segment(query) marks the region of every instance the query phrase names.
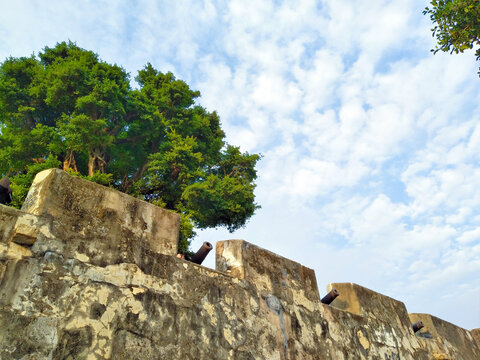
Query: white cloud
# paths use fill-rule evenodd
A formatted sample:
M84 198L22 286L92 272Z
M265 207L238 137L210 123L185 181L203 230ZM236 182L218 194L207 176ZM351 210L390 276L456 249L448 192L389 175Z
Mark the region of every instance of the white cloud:
M469 244L473 242L475 242L480 243L480 227L476 227L475 229L463 232L457 239L457 241L463 244Z

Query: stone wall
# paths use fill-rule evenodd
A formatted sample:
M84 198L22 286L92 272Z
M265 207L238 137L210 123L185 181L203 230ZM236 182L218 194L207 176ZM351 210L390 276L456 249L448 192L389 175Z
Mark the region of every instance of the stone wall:
M177 215L121 193L68 175L60 170L47 170L37 176L21 211L0 205L0 359L336 359L421 359L480 359L479 329L468 331L427 314L408 314L403 303L354 284L330 284L327 290L335 287L340 294L331 305L322 304L313 270L242 240L216 242L216 271L176 258L179 220ZM414 334L411 324L420 319L426 326Z

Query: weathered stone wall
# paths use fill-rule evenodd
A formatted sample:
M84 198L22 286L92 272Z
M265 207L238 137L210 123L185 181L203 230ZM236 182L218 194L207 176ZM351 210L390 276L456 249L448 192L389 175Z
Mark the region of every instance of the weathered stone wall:
M38 174L22 211L0 206L0 359L336 359L453 359L480 360L479 330L468 331L427 314L408 314L403 303L354 284L330 284L328 288L336 288L341 295L329 306L321 303L314 271L299 264L241 240L218 241L216 251L216 271L176 258L179 220L177 215L115 191L68 175L58 170L49 170ZM422 319L426 327L414 335L411 323Z
M480 328L476 329L474 329L470 331L471 334L476 341L479 348L480 348Z

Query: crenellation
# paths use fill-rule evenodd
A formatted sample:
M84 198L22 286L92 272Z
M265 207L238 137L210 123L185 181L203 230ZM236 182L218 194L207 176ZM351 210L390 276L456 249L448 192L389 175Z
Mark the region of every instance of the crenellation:
M33 183L22 208L24 212L50 220L56 224L50 228L52 236L41 235L33 248L38 252L53 250L79 260L103 266L124 262L134 262L143 249L149 249L157 253L176 255L178 239L179 215L109 188L103 187L81 178L73 177L58 169L51 169L40 172ZM59 243L58 238L63 239Z
M218 241L216 248L216 271L175 257L179 223L177 215L121 193L71 176L59 170L48 170L37 175L22 211L0 206L0 358L5 360L22 359L254 359L405 359L412 360L445 359L476 360L480 359L479 329L469 331L427 314L408 314L404 303L355 284L331 283L327 289L337 288L340 295L329 305L321 303L314 270L242 240ZM415 334L410 324L421 319L426 327Z
M401 328L405 329L410 332L411 324L407 310L404 303L387 296L358 285L353 283L332 283L327 286L327 292L334 288L339 292L339 296L331 303L331 306L340 309L359 315L376 319L392 321Z
M462 355L458 353L458 349L464 349L463 351L463 356L470 356L471 358L480 357L480 352L470 331L469 331L443 320L429 314L421 314L415 313L409 314L412 322L423 321L424 327L415 334L421 338L425 345L432 349L432 352L436 352L438 354L446 354L446 356L455 356L460 357Z
M313 309L313 304L320 302L319 294L314 271L296 262L278 255L242 240L229 240L225 241L217 242L216 265L216 269L253 283L257 287L258 291L264 294L271 294L283 299L288 302L293 302L302 303L308 308Z

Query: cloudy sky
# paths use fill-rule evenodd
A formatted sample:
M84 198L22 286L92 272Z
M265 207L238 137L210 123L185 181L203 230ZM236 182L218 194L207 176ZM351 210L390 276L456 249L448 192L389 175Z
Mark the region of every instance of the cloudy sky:
M194 250L204 241L242 238L315 269L321 295L329 282L354 282L405 302L409 312L427 312L469 329L480 327L480 190L480 80L476 74L479 66L472 52L461 55L431 54L429 50L434 46L428 18L421 14L428 0L389 0L351 1L317 0L273 1L267 0L197 1L33 1L17 0L4 3L0 15L0 62L9 56L26 56L70 38L81 47L97 52L103 60L123 66L132 76L149 61L162 72L171 71L203 94L198 103L219 113L229 143L240 146L243 150L264 155L259 167L257 201L262 207L245 228L232 234L222 230L203 231L193 244ZM210 255L207 265L213 266L214 256Z

